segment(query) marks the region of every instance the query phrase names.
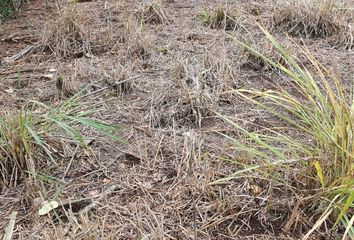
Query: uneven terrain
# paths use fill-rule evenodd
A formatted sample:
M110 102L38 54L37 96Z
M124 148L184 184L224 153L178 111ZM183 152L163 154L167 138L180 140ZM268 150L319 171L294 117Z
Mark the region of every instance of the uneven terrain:
M59 75L74 81L88 95L81 101L103 101L104 105L95 117L121 127L117 134L128 144L112 142L88 129L82 129L90 139L90 149L83 150L64 139L57 143L58 166L53 167L52 163L42 164L38 172L46 177L33 182L22 180L14 186L0 186L0 237L9 222L9 216L14 211L18 212L13 239L300 239L316 222L298 209L300 201L282 186L252 177L212 184L216 180L227 176L238 170L238 166L222 159L234 159L232 144L223 134L238 136L237 132L217 114L228 116L246 127L273 126L281 124L273 117L237 96L229 93L231 89L248 88L271 89L278 85L291 89L292 85L284 76L253 61L232 37L251 42L261 49L267 48L266 40L257 23L271 29L277 9L273 0L230 1L226 4L219 1L187 0L166 0L162 2L158 18L150 21L141 1L78 1L73 19L79 23L82 34L78 40L85 42L83 51L76 53L50 49L61 36L50 34L58 20L63 17L54 3L35 0L24 6L16 19L6 19L0 26L0 111L11 111L25 107L30 99L55 107L62 101L58 96L56 80ZM283 32L273 30L274 36L298 56L295 43L304 45L349 88L354 76L354 56L353 49L331 44L330 38L293 36L294 43ZM205 25L198 16L202 11L224 5L238 12L237 25L232 28ZM55 198L58 202L57 214L39 216L38 211L41 201ZM336 232L323 229L313 233L313 239L340 239ZM4 61L30 45L37 45L36 49L13 62ZM310 64L303 60L304 67Z

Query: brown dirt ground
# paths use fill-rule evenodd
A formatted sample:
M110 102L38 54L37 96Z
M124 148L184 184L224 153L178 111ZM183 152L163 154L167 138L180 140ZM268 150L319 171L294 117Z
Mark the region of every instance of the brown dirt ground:
M165 0L163 7L170 24L148 24L144 26L146 48L149 56L142 58L131 56L126 43L121 41L125 20L138 9L138 1L114 1L78 3L80 13L86 18L85 27L89 31L92 44L92 55L59 60L47 53L34 52L13 63L0 65L0 107L4 109L21 108L30 98L49 104L57 104L55 80L40 77L51 68L56 68L61 75L70 76L75 73L80 85L94 83L97 90L107 85L107 80L114 80L120 77L121 69L127 69L129 78L139 75L133 82L132 90L120 95L109 89L100 93L100 99L106 102L105 107L98 118L121 125L121 135L129 144L113 144L108 141L93 141L93 153L75 152L75 146L65 146L58 168L53 169L49 166L41 171L60 179L73 154L74 161L64 180L64 184L44 182L30 190L29 184L23 183L14 188L2 188L0 195L0 236L8 222L8 217L12 211L19 211L14 234L15 239L299 239L315 221L299 212L297 222L286 233L284 228L297 201L279 186L262 185L262 180L250 178L218 185L208 185L211 181L236 171L236 166L217 159L221 156L230 157L231 152L226 150L230 143L216 132L233 133L232 129L216 117L211 110L238 118L252 119L260 125L274 124L269 116L236 98L219 94L223 88L219 86L270 88L273 84L288 85L287 81L276 74L242 67L242 51L223 30L209 28L200 24L195 16L204 8L215 5L218 1L196 0ZM47 23L56 16L54 7L46 8L43 0L35 0L23 8L18 18L7 20L0 26L0 59L10 56L40 39ZM224 64L230 67L232 76L226 81L211 82L208 94L209 100L200 109L202 117L200 126L174 74L178 61L185 61L191 73L203 71L208 56L214 64ZM351 51L332 48L324 39L304 39L305 43L318 59L345 82L351 82L353 76L354 56ZM264 38L254 23L256 19L266 23L272 13L272 1L229 1L231 7L243 10L243 26L249 30L238 30L236 34L246 39L251 36L257 42ZM50 198L60 189L59 201L67 202L82 199L90 199L105 192L112 184L116 188L86 214L77 215L90 201L82 200L58 210L61 219L37 215L39 191L44 199ZM331 237L327 234L318 233L313 239L337 239L336 234ZM251 190L253 185L261 186L261 191L254 194ZM254 15L252 9L260 9L260 15ZM278 38L287 41L284 35L278 34ZM110 41L105 44L99 41L106 38Z

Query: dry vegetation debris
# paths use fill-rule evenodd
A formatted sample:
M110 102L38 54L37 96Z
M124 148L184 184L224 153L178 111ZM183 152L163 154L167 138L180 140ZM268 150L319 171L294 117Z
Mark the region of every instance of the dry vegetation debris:
M268 60L263 58L246 48L245 47L241 59L242 62L241 67L252 69L256 71L265 71L263 72L272 71L277 71L277 69L272 66L268 61L273 61L273 62L287 67L286 59L282 55L276 48L276 47L267 41L259 41L256 43L251 43L252 48L260 52L269 59ZM288 47L284 46L288 52L292 54L295 48L288 43Z
M49 25L45 31L42 40L41 44L44 51L48 51L54 54L58 57L68 58L71 57L78 57L82 56L86 53L90 52L90 35L88 29L83 26L87 20L83 14L79 12L76 6L68 6L59 10L58 17L54 21L49 23Z
M140 10L140 14L139 19L142 23L149 24L169 24L169 21L167 17L166 16L165 12L162 7L161 3L155 2L153 2L149 4L143 4L143 5Z
M228 8L219 6L214 9L207 9L200 12L197 17L200 22L207 26L212 27L210 28L229 30L235 30L240 27L240 20L239 18L243 16L241 11L239 10L237 11L228 9Z
M303 135L292 129L286 129L285 123L252 103L273 90L284 89L297 93L294 81L273 65L293 69L280 50L264 41L256 22L272 25L274 32L285 44L288 53L293 53L294 43L314 49L320 49L317 54L328 60L333 68L338 68L344 81L351 81L347 66L354 62L354 58L342 49L333 49L319 41L310 41L314 38L334 39L333 45L344 46L350 52L353 44L352 29L348 17L351 10L339 10L336 4L304 5L299 2L288 5L281 1L273 8L270 1L245 1L223 4L213 2L214 8L210 8L209 1L165 1L132 1L82 2L61 7L59 13L51 13L54 19L45 31L40 44L45 53L29 55L18 61L19 65L0 65L0 107L9 108L9 101L17 108L27 99L45 100L51 108L62 107L56 116L72 119L74 113L92 112L92 117L123 126L118 134L130 144L117 143L106 138L104 133L93 131L92 126L73 125L73 129L82 132L83 148L70 138L78 132L65 133L65 128L42 128L46 112L35 112L34 116L22 115L27 119L40 119L33 125L41 134L45 148L39 148L35 138L19 125L21 118L5 111L0 115L11 127L0 125L0 136L4 136L8 145L0 143L0 169L2 176L0 200L4 202L0 207L0 230L9 224L8 218L14 210L19 212L14 233L17 238L67 239L300 239L311 229L321 215L313 204L321 195L315 167L293 164L276 166L259 171L241 171L250 165L255 166L261 161L247 151L234 147L237 141L247 145L258 140L243 138L242 132L251 131L255 134L268 133L269 139L273 139L275 129L282 129L287 136L306 141ZM90 86L74 108L70 108L71 98L59 100L55 97L55 85L57 78L40 78L49 66L54 66L65 81L77 81L79 87ZM333 231L327 226L335 221L332 217L313 234L315 239L331 235L336 240L344 231L342 224ZM37 214L43 201L52 199L58 201L58 208L43 217ZM242 88L260 89L261 93L246 100L234 92ZM22 69L30 60L38 62L40 68L19 74L16 69ZM254 51L237 45L231 35L250 44ZM227 116L245 129L236 128L217 114ZM216 180L230 176L238 170L243 174L225 182ZM56 167L49 161L45 149L50 150L57 161ZM309 73L314 70L308 61L300 61ZM27 156L34 156L35 170L30 167ZM16 189L7 187L18 176ZM3 41L0 45L10 49L15 46ZM283 35L284 31L293 36L293 43ZM39 173L29 179L27 170ZM283 142L277 149L286 149L287 145ZM312 176L313 181L308 181L304 174ZM332 61L332 56L338 56L339 61ZM270 151L262 149L258 156ZM11 91L8 86L20 85ZM96 125L99 130L107 125ZM267 60L259 54L267 55ZM31 155L24 151L30 149Z
M311 1L306 0L302 1L295 1L287 3L280 2L273 14L272 25L275 30L281 30L286 32L293 36L311 38L327 38L332 37L331 42L336 45L344 46L344 48L351 49L353 45L353 13L349 2L345 0L337 1L326 0L316 1Z

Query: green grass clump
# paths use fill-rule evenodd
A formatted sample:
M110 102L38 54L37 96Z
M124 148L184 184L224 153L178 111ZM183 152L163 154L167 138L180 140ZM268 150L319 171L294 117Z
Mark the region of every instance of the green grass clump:
M19 9L23 2L24 3L28 1L26 0L0 0L0 16L1 18L10 17L16 17L18 13Z
M17 181L28 177L32 177L37 175L38 170L41 166L56 165L55 144L69 141L75 143L82 148L86 148L85 137L80 129L85 128L89 128L107 136L116 141L121 141L115 134L117 127L95 119L91 116L99 110L96 105L89 106L79 102L76 95L56 107L52 108L38 102L32 102L31 107L16 111L6 112L4 111L0 112L0 183L7 185L16 185Z
M291 80L294 89L290 90L280 87L275 90L268 90L264 91L248 89L241 89L233 91L247 101L252 103L279 119L285 125L282 127L266 128L256 131L250 131L227 117L223 117L227 122L242 133L244 140L228 137L235 143L234 148L237 153L247 154L252 163L245 163L241 158L233 161L238 165L243 167L228 178L217 180L222 181L245 177L253 173L260 175L262 179L267 179L271 182L279 182L285 189L289 189L297 196L302 196L306 200L302 210L317 221L305 237L305 239L325 222L331 222L334 229L341 222L346 228L345 235L354 236L353 224L354 220L354 97L354 91L348 92L341 81L319 62L315 58L305 47L298 46L312 65L311 72L295 61L285 49L268 31L261 27L267 38L277 50L287 64L283 65L273 61L256 50L240 41L235 40L241 45L256 56L261 58L273 67L278 69ZM288 178L290 173L296 175L296 180Z

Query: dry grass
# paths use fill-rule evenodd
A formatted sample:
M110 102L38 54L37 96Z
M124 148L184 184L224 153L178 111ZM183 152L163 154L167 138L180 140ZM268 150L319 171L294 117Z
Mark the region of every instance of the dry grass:
M277 71L277 69L275 68L270 64L263 58L257 55L256 55L251 51L250 51L246 48L244 48L242 57L241 58L242 64L241 66L245 68L251 69L257 71ZM281 55L273 45L268 42L260 41L256 43L251 44L252 47L261 53L272 61L276 63L286 67L287 65L286 59ZM293 50L290 46L286 47L287 51L291 53Z
M35 165L32 156L33 146L33 142L30 141L31 135L25 125L26 124L33 120L31 116L23 112L19 113L15 111L9 112L0 112L0 161L1 183L8 185L16 185L16 183L26 175L25 172L35 172Z
M318 215L306 214L315 212L310 202L291 188L295 186L304 189L310 186L299 177L297 169L276 168L277 172L269 170L263 175L256 171L244 173L243 178L220 183L213 182L228 176L250 164L261 163L248 153L236 154L231 143L220 132L248 143L239 131L216 116L216 112L224 114L249 130L256 131L266 127L283 127L283 123L231 91L247 87L263 90L274 90L277 84L293 91L291 81L282 74L277 74L272 66L251 51L247 51L233 43L229 34L253 41L246 41L283 67L290 67L272 47L263 43L255 21L266 23L271 15L273 0L259 1L229 1L217 11L209 9L205 19L209 21L204 28L196 17L201 9L207 9L211 6L221 6L220 1L183 1L173 0L145 1L117 1L79 2L75 10L80 16L76 20L83 29L82 36L92 54L86 54L82 58L74 59L70 49L67 59L52 59L53 51L45 52L41 55L29 54L13 65L0 66L0 99L0 106L10 110L33 98L55 107L59 104L55 97L55 79L37 78L53 67L69 80L71 75L80 82L80 86L88 85L80 99L88 110L94 109L96 101L101 103L99 112L93 113L94 119L101 119L125 127L119 134L130 144L120 144L109 140L86 126L74 126L88 137L89 150L77 148L76 142L59 132L48 131L52 136L43 139L53 148L53 155L59 165L54 167L46 161L47 156L36 148L35 159L44 160L43 164L36 165L38 181L34 184L20 181L16 188L4 186L0 194L0 233L9 222L9 216L14 211L19 212L13 238L26 239L252 239L300 239L315 225ZM311 39L303 39L308 44L335 69L351 76L350 66L343 52ZM56 200L60 206L46 215L38 216L39 205L46 200ZM339 239L339 234L324 227L314 234L314 240L332 234L333 239ZM0 41L0 47L15 53L17 44ZM271 180L280 173L284 173L283 177L294 185ZM16 85L16 73L24 83L22 88L8 89ZM38 56L39 66L27 64ZM94 202L95 206L86 213L82 210ZM238 158L239 166L226 160ZM301 172L315 173L312 167ZM14 28L4 25L5 31ZM332 61L333 52L338 61ZM106 195L106 190L115 188ZM253 100L262 99L256 95ZM289 131L291 137L296 133ZM43 60L43 55L50 59Z
M90 38L89 33L87 28L86 30L83 24L86 20L86 16L80 13L77 6L71 6L59 7L58 16L54 21L49 23L48 27L44 31L43 37L42 38L41 45L44 51L49 52L60 58L74 58L83 56L86 53L90 53Z
M300 1L296 1L288 3L280 1L278 4L277 8L274 12L272 22L273 29L278 30L285 31L291 35L309 38L324 38L333 37L337 45L344 45L345 48L352 48L353 44L353 30L351 26L353 21L353 17L351 13L349 2L345 0L340 1L326 0L315 1L304 0Z
M169 21L165 14L165 12L163 9L161 2L155 1L148 4L143 4L140 9L139 12L139 21L145 24L169 24Z
M115 67L111 69L111 71L105 73L105 80L107 83L109 87L115 95L120 96L132 92L133 90L134 85L133 80L131 75L131 69L127 66L120 65L116 65Z
M135 16L131 15L133 16L128 17L127 21L124 26L123 40L126 46L126 52L129 56L133 58L137 58L146 59L150 57L151 42L149 38L144 31L143 26L138 20Z
M211 28L218 29L230 30L234 30L240 27L240 20L239 18L243 15L238 11L233 11L226 7L218 6L220 7L217 7L212 10L204 10L199 13L197 17L200 22L205 25Z

